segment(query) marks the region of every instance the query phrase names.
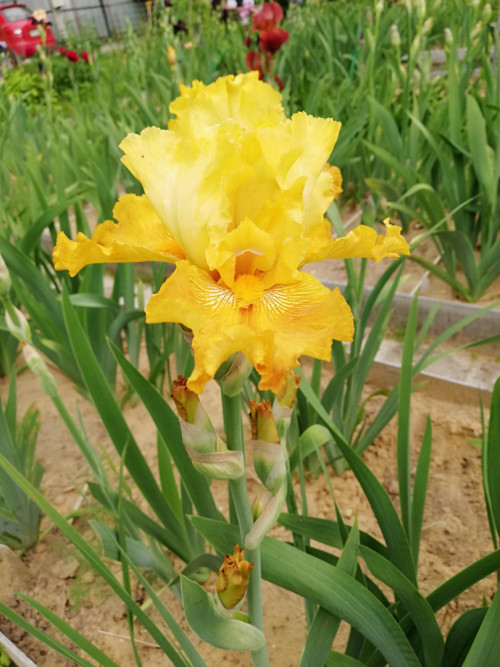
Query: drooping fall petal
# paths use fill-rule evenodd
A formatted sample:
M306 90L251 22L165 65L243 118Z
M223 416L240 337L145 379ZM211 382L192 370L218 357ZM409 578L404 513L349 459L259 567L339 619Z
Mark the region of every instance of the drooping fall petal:
M90 240L83 233L78 233L75 241L69 240L63 232L59 233L53 253L53 261L56 270L67 269L72 277L87 265L108 262L129 262L154 261L173 262L184 257L184 253L178 244L172 237L149 201L145 196L125 195L116 203L113 213L118 223L109 220L97 226Z
M263 377L258 387L278 392L284 383L287 371L298 365L298 357L303 354L329 360L332 339L351 341L353 333L353 319L350 309L338 289L330 291L309 274L299 273L295 282L266 289L256 276L242 276L231 289L219 284L205 272L186 261L179 262L176 270L163 285L158 294L153 295L146 308L147 322L170 321L181 322L194 332L195 369L188 382L188 387L197 392L202 391L205 384L215 373L220 364L236 351L242 351Z
M385 258L396 258L400 255L409 255L409 245L401 235L401 228L385 220L386 235L378 234L374 229L365 225L360 225L345 236L334 239L318 238L316 242L307 253L302 264L320 261L324 259L344 259L356 257L374 259L378 262Z

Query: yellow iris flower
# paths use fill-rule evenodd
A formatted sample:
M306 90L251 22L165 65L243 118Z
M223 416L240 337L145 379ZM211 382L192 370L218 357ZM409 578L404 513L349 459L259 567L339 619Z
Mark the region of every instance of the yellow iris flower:
M300 268L309 262L332 258L366 257L378 260L410 252L398 226L387 224L384 236L363 224L342 238L332 239L330 225L323 215L342 187L339 169L326 164L340 131L340 123L299 113L285 117L279 93L252 73L222 77L209 86L194 81L192 88L181 86L181 95L169 108L178 117L170 121L167 130L151 127L138 134L129 134L121 144L124 164L143 185L144 196L125 195L115 204L115 220L98 225L90 240L80 233L73 242L60 232L54 252L55 269L67 269L73 277L85 265L102 262L173 261L177 268L146 306L146 322L178 322L193 330L194 369L187 386L198 393L232 353L243 352L261 375L260 388L278 392L284 385L287 372L296 365L301 354L329 360L332 340L352 341L354 318L339 289L331 291Z

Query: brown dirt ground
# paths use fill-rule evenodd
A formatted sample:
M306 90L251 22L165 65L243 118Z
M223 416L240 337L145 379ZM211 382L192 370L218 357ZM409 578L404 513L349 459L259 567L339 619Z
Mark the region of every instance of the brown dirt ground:
M414 456L418 450L428 413L433 422L433 455L419 566L419 582L421 593L426 594L464 567L490 551L492 547L485 510L481 479L480 451L467 440L481 436L480 413L477 397L463 389L452 391L436 381L415 392L412 405L412 443ZM23 557L23 562L0 555L0 596L25 617L47 630L49 623L39 619L29 606L12 595L11 590L20 590L40 601L65 619L123 667L134 665L123 605L87 566L59 532L53 531ZM32 402L38 406L42 416L37 455L46 470L41 487L48 499L63 513L72 510L80 497L75 488L81 488L90 476L85 461L63 425L53 405L41 392L35 379L26 371L20 374L18 382L20 416ZM306 633L303 601L294 594L264 583L265 622L271 664L286 667L298 664ZM398 500L396 464L396 425L393 421L366 452L364 458L396 504ZM379 528L351 471L339 477L331 476L335 496L347 523L357 516L360 528L380 538ZM78 404L90 440L96 448L112 449L103 426L93 407L74 391L66 377L54 369L60 391L73 415ZM55 667L73 664L47 649L0 616L0 629L41 667ZM492 599L496 582L491 577L478 584L439 613L439 621L445 633L462 612ZM152 467L156 468L155 430L142 405L124 407L124 415ZM307 480L307 498L310 515L335 519L333 501L324 477ZM196 644L209 666L251 664L248 654L213 649L194 638ZM170 664L169 660L153 647L141 644L139 651L144 667ZM396 377L374 367L370 375L367 392L391 385ZM162 598L189 633L180 605L168 591ZM219 408L217 387L210 387L204 399L212 416ZM226 506L225 484L219 483L213 486L218 505ZM92 535L82 517L73 524L92 540ZM380 407L381 397L368 403L368 412L373 416ZM290 537L284 529L276 527L271 534L284 540ZM138 602L146 599L142 587L136 583L134 593ZM138 626L136 638L148 642L149 636ZM0 395L5 396L8 382L0 380ZM338 641L340 647L348 629L342 626ZM119 576L119 565L110 562L111 569ZM249 489L253 491L256 484L250 476ZM49 524L44 518L41 528L45 530Z

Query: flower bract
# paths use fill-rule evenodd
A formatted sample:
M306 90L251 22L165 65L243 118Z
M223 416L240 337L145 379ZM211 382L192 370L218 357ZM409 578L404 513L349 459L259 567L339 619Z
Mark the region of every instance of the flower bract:
M329 360L332 340L351 341L354 321L349 307L338 289L331 291L302 268L306 263L331 258L369 257L378 261L410 252L398 226L387 223L385 236L362 224L344 237L334 239L325 212L341 188L340 171L327 163L341 126L332 119L314 118L302 112L286 118L279 93L253 73L223 77L208 86L195 80L190 88L181 85L181 96L169 106L174 118L165 129L150 127L138 134L129 134L121 144L124 164L143 185L144 196L124 195L114 208L115 223L109 220L98 226L90 240L80 233L73 242L60 232L54 252L54 268L76 274L84 265L101 262L148 261L175 262L176 269L146 306L146 322L177 322L192 330L195 366L187 386L199 393L224 361L236 352L243 352L261 375L260 388L279 392L290 369L298 365L301 354Z

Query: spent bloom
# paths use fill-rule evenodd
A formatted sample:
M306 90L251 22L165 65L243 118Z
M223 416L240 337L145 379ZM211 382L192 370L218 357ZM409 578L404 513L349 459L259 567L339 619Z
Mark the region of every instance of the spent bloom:
M314 118L302 112L286 117L279 92L258 79L257 71L241 75L222 77L208 86L195 80L190 88L181 85L181 94L169 107L178 118L169 121L168 130L150 126L139 134L129 134L119 145L125 154L122 161L144 187L144 196L125 194L113 209L117 224L109 220L97 226L90 240L80 232L74 242L60 232L54 252L54 267L74 275L89 263L155 261L175 262L176 269L146 306L146 322L177 322L192 330L195 367L186 385L198 394L232 353L242 352L261 375L260 388L278 392L284 387L288 370L298 365L300 354L330 360L332 339L351 342L354 328L351 310L338 289L331 291L302 268L308 263L327 259L366 257L379 261L385 257L395 258L410 251L397 226L386 223L386 235L379 235L370 227L361 225L342 238L333 238L325 212L341 188L340 171L327 164L341 125L332 119Z
M226 555L223 563L220 569L216 584L217 597L226 610L232 610L240 604L245 596L253 564L244 559L244 550L236 545L232 556Z

